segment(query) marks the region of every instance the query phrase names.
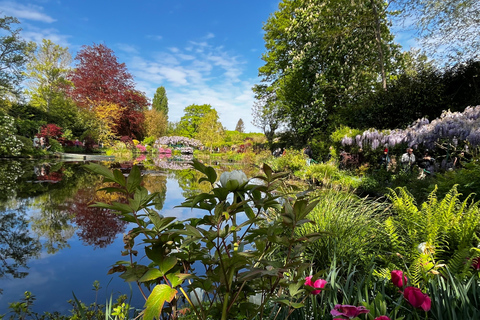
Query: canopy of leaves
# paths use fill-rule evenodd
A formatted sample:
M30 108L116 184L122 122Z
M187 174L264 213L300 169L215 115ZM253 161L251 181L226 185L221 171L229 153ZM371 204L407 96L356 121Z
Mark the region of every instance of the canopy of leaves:
M181 136L192 138L196 138L198 133L198 129L199 125L203 118L208 113L212 110L212 106L208 104L200 105L193 104L188 106L184 109L184 115L181 119L177 127L177 134Z
M349 108L360 97L374 88L382 88L381 76L383 71L388 76L397 69L398 57L398 48L393 42L393 38L388 28L384 2L375 0L331 0L327 1L313 0L300 1L296 0L284 0L279 5L279 10L272 14L264 26L266 53L262 56L265 63L259 70L264 82L275 88L276 99L279 99L288 124L296 134L301 142L322 131L332 129L342 117L342 112L348 112Z
M220 121L216 110L213 109L205 115L198 126L198 132L197 137L204 145L212 147L213 145L217 144L221 141L224 134L223 126Z
M32 44L20 38L19 34L21 30L12 28L12 25L20 23L17 18L5 16L0 19L0 28L2 36L0 38L0 93L2 96L2 100L5 100L6 96L18 94L18 86L23 79L22 70L28 59L28 55L32 48Z
M141 136L144 117L142 112L147 105L147 100L144 94L136 90L132 75L128 72L125 64L118 62L114 52L103 44L97 45L91 46L83 46L76 56L77 66L74 72L70 76L70 80L74 83L74 88L69 91L70 96L81 106L91 110L93 107L93 102L103 101L117 104L123 108L123 112L119 122L116 125L116 130L120 135L129 136Z
M237 131L241 133L243 133L245 130L245 126L243 120L240 118L237 123L236 128L235 126L235 131Z

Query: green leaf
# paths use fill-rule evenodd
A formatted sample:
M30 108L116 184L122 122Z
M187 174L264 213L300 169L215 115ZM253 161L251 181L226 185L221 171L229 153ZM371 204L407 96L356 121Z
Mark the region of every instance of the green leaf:
M138 166L134 165L131 170L126 183L127 191L130 193L134 192L137 187L139 187L142 180L140 169L139 170Z
M164 273L165 274L175 266L177 262L177 258L172 256L168 256L170 257L164 257L166 258L162 260L159 265L160 271Z
M160 319L160 315L165 302L171 302L175 296L178 291L164 284L160 284L155 287L145 303L145 307L143 319L148 320Z
M115 182L116 182L122 186L124 187L126 186L126 182L125 177L121 171L116 169L117 170L113 170L113 173L115 178Z
M158 278L163 277L164 274L157 269L153 268L151 269L150 269L137 281L142 282L153 280Z
M176 273L175 274L171 273L166 275L167 278L170 282L172 287L175 287L182 284L184 281L186 279L192 276L190 274Z
M206 174L208 178L208 181L212 184L214 184L215 183L217 178L217 174L214 168L213 168L209 166L209 167L206 168Z
M91 163L84 166L88 170L105 177L106 178L110 181L115 182L116 182L115 177L112 171L106 167L102 165L94 163Z
M187 232L185 233L187 234L196 237L201 238L202 236L202 234L196 228L191 226L192 225L186 224L185 227Z

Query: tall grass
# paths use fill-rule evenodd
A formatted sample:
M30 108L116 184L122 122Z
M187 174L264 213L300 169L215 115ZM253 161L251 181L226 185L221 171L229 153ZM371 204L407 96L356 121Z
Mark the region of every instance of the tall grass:
M386 239L383 233L378 232L383 220L384 213L387 208L384 202L360 198L352 193L330 189L321 191L320 202L310 214L308 218L312 220L314 224L305 224L297 231L302 235L313 232L324 232L328 234L309 246L307 254L314 264L314 269L328 269L336 260L347 263L353 262L358 270L364 269L381 250Z

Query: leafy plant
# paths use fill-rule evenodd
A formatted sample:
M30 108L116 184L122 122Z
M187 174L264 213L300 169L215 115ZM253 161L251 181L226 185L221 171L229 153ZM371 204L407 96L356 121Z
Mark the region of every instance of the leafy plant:
M307 215L319 201L310 201L305 194L299 194L294 198L282 199L277 191L285 174L281 173L274 174L268 165L263 166L264 175L255 177L264 182L259 185L251 184L243 172L223 173L218 184L215 169L194 160L193 167L204 175L198 182L207 181L211 186L211 191L193 195L180 206L207 211L203 217L177 221L172 217L163 217L150 207L155 204L156 194L150 194L142 187L140 170L134 166L127 179L119 170L112 171L98 164L88 164L87 168L103 176L106 181L116 182L117 186L102 189L107 192L120 192L127 196L129 202L106 204L97 202L96 206L111 209L121 215L123 219L136 225L124 238L125 250L122 254L131 259L117 262L110 272L119 272L124 280L137 283L146 300L143 319L178 318L186 306L182 305L180 295L187 300L190 310L200 319L230 319L234 316L239 316L243 319L250 319L263 314L266 306L272 302L291 312L302 305L306 291L302 288L304 272L311 264L303 262L303 254L307 243L319 238L319 233L296 235L295 229L308 222ZM143 265L133 259L138 253L133 247L138 237L144 246L147 264ZM199 289L206 293L203 300L196 294L194 300L186 291L197 293ZM252 296L262 297L258 305L249 301Z

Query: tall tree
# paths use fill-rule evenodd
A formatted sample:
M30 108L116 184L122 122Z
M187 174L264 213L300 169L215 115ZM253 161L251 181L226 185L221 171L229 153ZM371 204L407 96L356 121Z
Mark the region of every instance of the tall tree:
M50 112L52 108L60 105L65 104L65 89L72 84L66 79L71 69L70 65L73 60L67 48L64 48L54 43L50 40L42 39L42 45L31 54L29 61L26 66L26 72L25 74L28 79L26 93L30 96L30 103L35 106L48 113Z
M158 88L157 89L152 102L152 108L158 111L162 111L168 120L168 101L165 88L162 86Z
M127 70L125 63L119 63L112 50L102 44L98 45L94 44L93 46L83 46L76 56L77 66L74 72L70 76L70 80L74 83L74 88L68 92L73 100L77 102L81 107L91 110L94 106L93 102L99 102L101 101L118 104L124 110L120 119L116 124L119 135L131 136L139 138L142 134L144 117L143 111L148 104L146 97L143 93L135 89L135 84L132 76Z
M275 93L288 125L299 139L299 143L304 143L314 135L331 130L340 122L342 116L361 96L370 91L385 88L382 78L386 80L396 70L399 52L389 31L384 2L380 0L283 0L279 5L279 10L270 16L264 27L266 52L263 56L265 63L259 70L265 84L272 87L271 91Z
M480 22L480 2L476 0L397 0L393 2L397 9L402 13L401 16L405 21L413 22L417 29L417 34L420 38L421 43L428 53L443 62L451 65L480 57Z
M208 104L200 105L193 104L188 106L184 109L184 115L181 119L176 129L179 135L191 138L196 138L198 131L198 127L203 118L208 113L212 110L212 106Z
M0 102L2 107L5 108L8 104L8 100L17 96L19 93L18 87L23 79L22 71L24 66L28 59L28 56L32 49L33 44L21 39L19 34L22 29L16 29L11 25L20 23L17 18L5 16L0 19L0 28L2 36L0 38Z
M165 135L167 131L168 121L163 111L158 111L155 109L145 110L145 126L144 124L145 132L146 137L153 137L158 138Z
M272 86L262 85L255 85L253 89L256 99L252 111L253 118L252 123L255 126L261 129L267 139L269 145L272 147L276 130L280 128L284 121L275 92Z
M237 123L235 130L236 131L241 132L239 133L244 133L245 129L244 123L242 119L240 118Z
M198 132L197 137L205 146L209 146L211 151L214 144L219 143L222 139L224 132L223 127L219 119L217 111L214 109L205 114L198 126Z

